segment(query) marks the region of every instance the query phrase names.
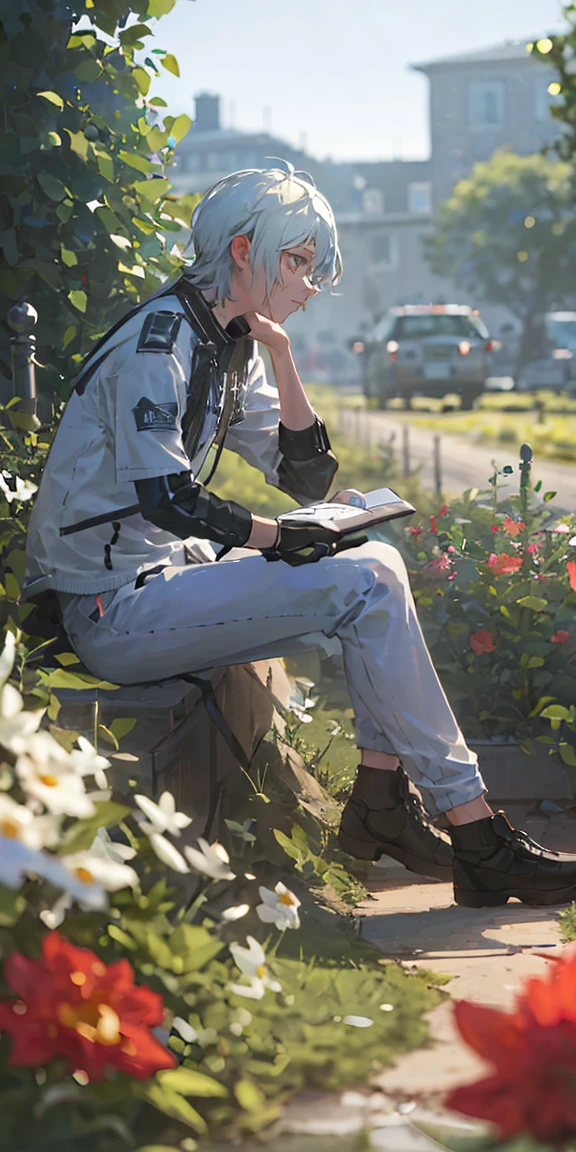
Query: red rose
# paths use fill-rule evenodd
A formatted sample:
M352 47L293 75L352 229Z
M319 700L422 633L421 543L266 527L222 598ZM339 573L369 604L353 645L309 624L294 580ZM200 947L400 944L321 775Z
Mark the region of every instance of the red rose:
M490 1121L497 1125L503 1139L525 1132L545 1143L559 1143L572 1139L576 1133L576 949L567 953L557 957L546 977L530 979L518 997L514 1011L509 1013L465 1002L458 1003L455 1007L457 1025L463 1038L492 1067L491 1074L476 1083L454 1089L446 1101L447 1106L468 1115Z
M568 631L559 629L555 631L551 638L551 643L560 644L564 644L569 638L570 634Z
M493 635L490 631L484 630L479 630L470 636L470 646L476 655L490 652L495 650L496 646L493 642Z
M148 1079L159 1070L176 1067L176 1060L151 1033L150 1028L162 1024L164 1009L161 996L144 986L135 986L132 966L123 959L106 966L93 951L74 946L54 930L43 937L41 958L31 959L13 951L5 958L4 971L7 982L19 999L0 1001L0 1028L12 1036L11 1064L37 1066L59 1057L66 1061L71 1071L82 1068L91 1080L103 1080L109 1066L138 1079Z

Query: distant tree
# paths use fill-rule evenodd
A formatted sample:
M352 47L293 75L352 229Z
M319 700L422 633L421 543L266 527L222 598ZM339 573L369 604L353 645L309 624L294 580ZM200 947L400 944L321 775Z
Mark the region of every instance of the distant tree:
M437 209L435 233L427 243L427 257L433 272L451 279L479 300L505 305L522 323L518 362L518 368L538 354L539 333L535 318L549 309L566 307L576 295L576 213L570 165L542 155L520 157L510 151L500 150L488 161L476 164L469 177L457 184L451 197Z
M194 199L172 197L165 169L191 122L187 116L158 118L158 109L167 107L159 97L146 102L151 80L161 66L178 75L176 58L155 47L142 65L135 62L135 53L153 33L150 23L172 9L176 0L76 0L73 7L64 0L0 0L0 96L2 107L0 151L0 374L10 376L4 315L13 302L27 298L38 310L38 359L48 367L40 376L46 388L63 390L62 379L69 379L82 355L115 318L158 286L160 278L174 273L182 262L171 241L189 221ZM139 22L126 25L131 12Z
M535 59L555 68L558 74L557 79L551 83L549 90L554 99L551 109L551 116L559 122L559 133L553 147L561 159L571 164L574 184L576 188L576 2L563 5L563 10L567 25L564 33L543 38L527 45L527 49Z

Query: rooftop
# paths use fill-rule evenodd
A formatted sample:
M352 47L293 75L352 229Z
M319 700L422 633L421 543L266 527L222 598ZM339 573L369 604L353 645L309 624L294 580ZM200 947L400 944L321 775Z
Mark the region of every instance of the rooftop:
M413 64L412 69L427 72L432 69L448 66L466 64L479 64L505 62L512 62L522 60L532 60L526 49L527 40L512 41L478 50L440 58L428 62Z

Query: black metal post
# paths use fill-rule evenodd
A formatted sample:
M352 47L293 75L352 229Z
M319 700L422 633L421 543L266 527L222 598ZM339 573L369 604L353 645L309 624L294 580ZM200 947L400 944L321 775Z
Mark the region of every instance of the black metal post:
M14 333L10 338L13 395L20 398L19 410L35 415L37 402L35 371L35 360L36 340L33 331L39 317L33 306L26 302L15 304L8 312L7 323Z

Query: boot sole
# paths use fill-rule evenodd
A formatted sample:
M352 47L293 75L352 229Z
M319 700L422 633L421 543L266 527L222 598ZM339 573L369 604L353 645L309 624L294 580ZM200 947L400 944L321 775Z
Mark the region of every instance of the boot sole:
M339 833L339 844L342 850L354 858L373 861L379 860L384 854L400 862L406 869L417 874L449 882L453 881L452 865L441 865L422 859L392 843L386 843L370 840L365 840L354 837L345 831Z
M572 886L570 888L548 892L528 892L519 890L507 892L492 892L470 891L454 887L454 897L455 903L461 906L471 908L495 907L505 905L512 896L524 903L533 907L566 904L576 900L576 887Z

